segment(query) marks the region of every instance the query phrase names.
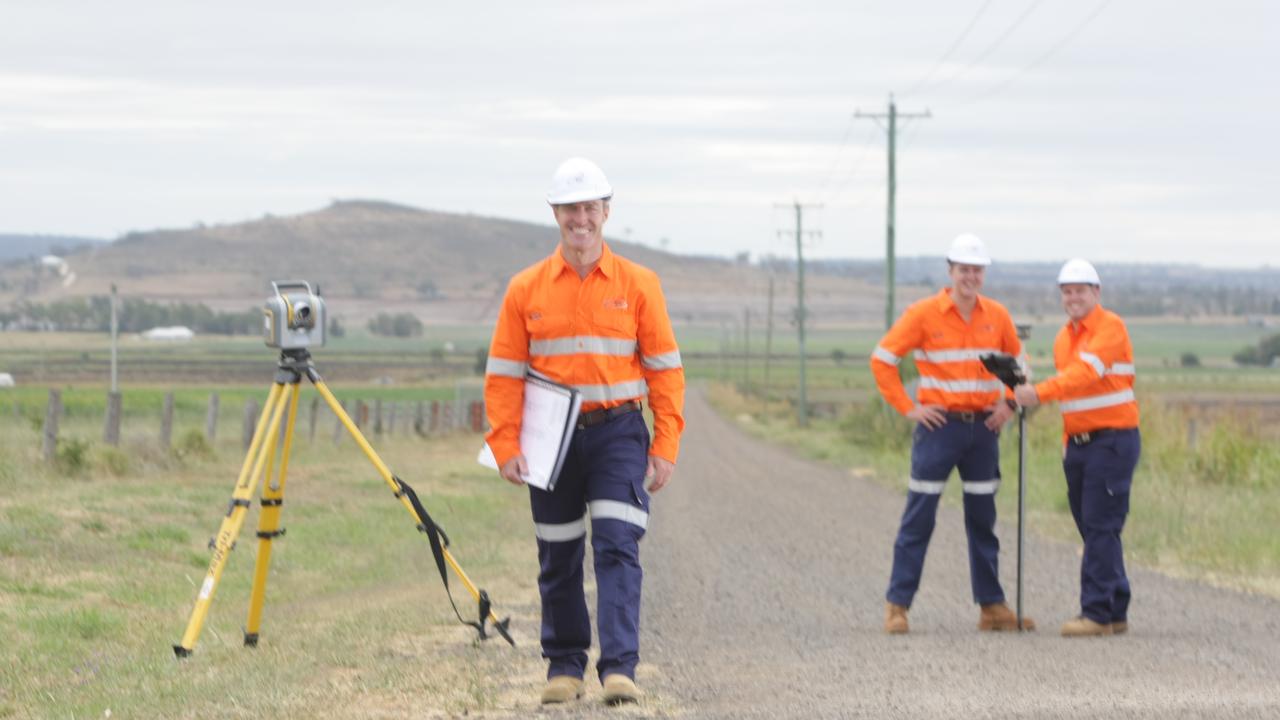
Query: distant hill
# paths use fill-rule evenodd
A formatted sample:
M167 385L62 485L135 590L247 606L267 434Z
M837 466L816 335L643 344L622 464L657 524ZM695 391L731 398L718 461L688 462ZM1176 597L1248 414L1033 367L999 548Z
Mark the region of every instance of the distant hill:
M336 315L361 319L382 311L411 311L426 320L472 322L492 320L509 277L550 254L559 240L555 226L425 210L377 201L340 201L320 210L289 217L268 217L243 223L130 233L109 244L84 248L67 257L75 282L43 275L27 262L0 270L0 307L20 298L42 303L60 298L107 294L112 283L131 296L160 301L204 302L216 308L240 310L260 304L272 279L306 279L320 285ZM766 305L767 270L749 264L718 258L679 255L612 238L608 241L617 253L659 272L674 316L710 321L740 318L744 304L752 304L760 313ZM832 277L809 286L814 311L851 318L865 310L866 319L873 319L877 293L862 283ZM777 282L779 313L788 309L789 278Z
M110 241L105 239L69 236L22 234L0 234L0 262L41 256L49 254L62 255L68 254L83 246L101 245Z
M547 256L557 246L558 230L552 225L425 210L385 202L341 200L314 212L228 224L130 233L111 243L44 237L39 252L24 251L0 266L0 311L20 300L44 303L66 298L106 295L114 282L126 296L161 302L200 302L219 310L244 311L260 306L272 279L305 279L320 285L334 315L349 323L361 323L379 312L412 312L425 322L491 323L508 280L517 271ZM736 326L749 308L757 323L767 310L769 278L775 283L774 315L779 324L790 322L797 302L793 259L765 258L759 262L677 254L610 237L614 251L657 271L675 321ZM1280 269L1220 270L1188 265L1100 264L1106 304L1129 315L1237 315L1280 314ZM884 263L880 260L838 259L807 262L806 309L816 324L879 323L884 313ZM1055 317L1061 312L1054 282L1058 262L997 262L990 268L985 292L1005 303L1018 316ZM897 310L948 283L945 261L942 257L905 257L897 259ZM68 265L59 274L25 259L53 248L60 245Z

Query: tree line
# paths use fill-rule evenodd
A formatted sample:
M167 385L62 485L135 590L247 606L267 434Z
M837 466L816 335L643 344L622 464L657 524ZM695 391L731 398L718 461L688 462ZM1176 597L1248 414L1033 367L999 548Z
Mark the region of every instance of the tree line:
M118 325L121 332L141 332L155 327L184 326L201 333L236 335L247 335L261 333L262 310L253 309L242 312L220 312L198 303L161 304L137 298L121 298L118 309ZM22 301L6 311L0 311L0 328L12 329L104 332L110 330L111 302L110 296L95 296L84 298L69 298L44 304Z

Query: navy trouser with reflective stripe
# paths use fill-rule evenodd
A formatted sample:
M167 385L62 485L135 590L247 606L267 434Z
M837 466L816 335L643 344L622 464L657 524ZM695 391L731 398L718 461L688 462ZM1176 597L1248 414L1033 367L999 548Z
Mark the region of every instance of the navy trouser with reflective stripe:
M983 421L985 414L979 413L971 423L950 416L942 427L932 431L918 424L913 435L911 479L905 509L895 543L891 577L886 600L909 608L920 584L927 549L934 528L939 497L953 468L958 468L964 490L963 503L973 599L980 604L1003 602L1005 597L998 578L999 541L994 532L996 518L995 493L1000 481L998 435L987 428Z
M1124 565L1121 535L1129 508L1130 487L1141 449L1140 433L1136 428L1109 432L1085 445L1068 444L1063 463L1067 484L1069 505L1084 544L1081 568L1081 612L1085 617L1103 624L1126 620L1131 591Z
M597 625L601 650L597 668L599 675L620 673L634 679L639 647L639 623L642 577L638 543L645 533L650 499L643 485L650 439L641 413L634 412L576 431L553 493L530 487L540 566L539 583L542 605L542 655L549 660L548 677L567 675L583 678L592 635L583 586L586 525L584 514L589 511L597 594Z

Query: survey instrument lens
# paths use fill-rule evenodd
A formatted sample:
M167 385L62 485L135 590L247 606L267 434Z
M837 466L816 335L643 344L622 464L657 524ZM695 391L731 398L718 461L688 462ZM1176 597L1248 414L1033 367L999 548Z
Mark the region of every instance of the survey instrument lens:
M302 281L271 282L273 294L266 302L264 309L264 341L268 347L289 350L323 346L325 342L325 306L317 288L313 289L309 282Z

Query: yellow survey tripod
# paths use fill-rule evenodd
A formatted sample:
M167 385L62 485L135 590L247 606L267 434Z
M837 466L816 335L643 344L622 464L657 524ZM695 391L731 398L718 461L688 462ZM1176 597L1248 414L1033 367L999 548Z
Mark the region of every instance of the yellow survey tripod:
M514 646L508 630L509 619L499 620L492 610L487 592L476 587L450 553L448 536L433 521L409 485L392 474L315 370L308 349L287 349L282 351L274 382L262 411L225 515L217 534L210 542L213 555L181 643L172 647L180 659L191 654L204 624L218 583L246 516L257 487L262 484L261 506L257 535L259 540L253 585L243 643L252 647L258 642L267 575L273 541L286 533L280 522L287 471L293 443L301 380L305 374L413 518L419 531L426 534L453 609L461 622L475 628L482 640L487 638L486 625L490 619L497 633ZM463 620L449 590L447 564L479 605L479 620L473 623ZM282 421L285 428L278 475L272 476Z

